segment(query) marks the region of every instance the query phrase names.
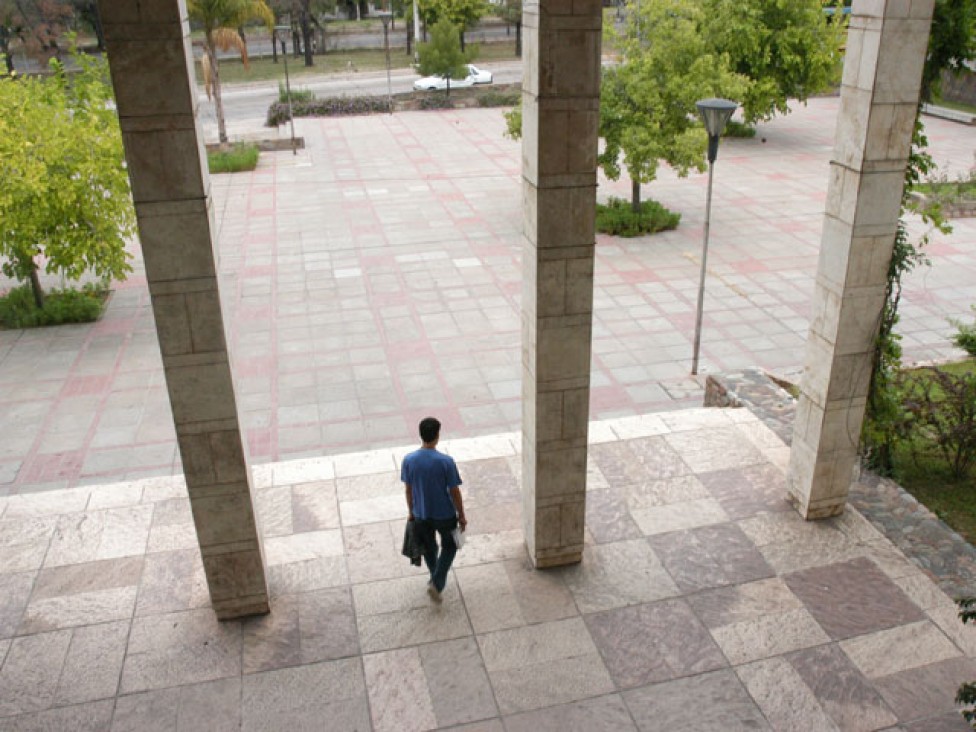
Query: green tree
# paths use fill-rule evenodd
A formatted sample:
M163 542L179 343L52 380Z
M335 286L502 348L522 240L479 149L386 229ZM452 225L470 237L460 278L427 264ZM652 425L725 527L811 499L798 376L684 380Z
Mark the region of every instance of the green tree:
M943 72L958 73L966 68L966 62L976 57L976 0L937 0L934 10L932 27L922 79L922 102L930 102L938 89Z
M600 134L605 144L597 160L610 180L618 180L623 166L632 182L632 208L635 213L640 209L641 186L654 180L660 160L665 161L683 177L692 168L704 171L707 136L697 117L695 103L699 99L718 96L739 99L748 87L747 80L730 70L728 58L723 54L713 52L699 33L704 11L696 0L642 0L632 6L623 36L618 41L621 62L605 71L601 85ZM652 31L652 38L643 36Z
M274 16L269 6L262 0L188 0L187 7L190 18L202 25L205 38L204 43L203 74L208 97L214 100L220 143L228 142L222 101L217 50L238 49L243 62L247 64L246 46L237 29L253 20L261 20L270 28L274 23Z
M458 28L444 17L431 27L431 41L418 45L419 63L419 70L422 75L437 76L445 78L447 82L446 96L450 95L450 78L461 79L467 75L466 63L468 59L466 54L460 48Z
M123 278L130 270L124 241L134 233L135 221L118 120L113 107L106 62L76 54L75 59L82 70L69 81L60 62L51 60L52 76L0 81L0 177L9 183L0 188L0 253L4 275L31 283L37 307L43 307L44 297L38 274L42 261L45 271L76 281L89 270L104 281Z
M728 55L733 70L750 79L751 83L742 100L744 116L747 122L769 119L776 114L788 114L790 98L801 102L839 82L842 62L841 50L846 30L844 22L829 22L821 0L739 0L733 3L726 0L702 0L701 30L707 45L716 53Z
M488 6L484 0L419 0L419 13L425 25L433 32L433 28L440 20L445 19L457 27L460 35L460 50L465 51L464 31L486 14Z

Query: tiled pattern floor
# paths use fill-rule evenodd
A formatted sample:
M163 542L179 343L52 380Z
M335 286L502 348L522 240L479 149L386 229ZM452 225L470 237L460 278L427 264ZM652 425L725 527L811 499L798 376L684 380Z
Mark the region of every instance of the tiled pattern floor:
M828 522L804 523L782 497L786 448L747 410L691 410L593 423L586 542L583 564L553 570L533 571L524 552L515 433L444 442L461 466L471 533L450 577L443 605L432 604L425 592L426 575L398 554L405 509L395 466L408 447L258 466L253 470L274 608L267 617L218 624L210 611L184 487L173 477L0 498L0 728L7 730L315 730L395 732L447 728L486 732L747 730L928 732L966 729L951 700L959 682L976 678L976 631L958 623L951 600L854 510Z
M223 294L242 415L252 459L258 463L409 443L418 418L435 411L454 435L475 436L519 428L520 189L518 144L504 138L500 109L300 121L297 126L309 146L299 154L265 154L254 173L213 178ZM179 463L141 262L134 276L116 290L105 318L97 324L32 331L0 331L0 495L179 473ZM702 361L704 372L754 366L790 371L801 365L838 99L825 97L761 127L756 139L724 141L717 162ZM591 415L602 419L700 404L701 382L688 378L704 209L705 175L681 179L665 171L644 192L683 214L677 231L625 242L601 237L597 246ZM976 298L976 222L960 219L951 238L936 237L928 250L933 264L907 278L900 327L909 360L950 357L948 316L966 317ZM973 128L935 119L925 120L935 159L951 176L971 165L976 134ZM599 196L629 194L629 183L600 181Z

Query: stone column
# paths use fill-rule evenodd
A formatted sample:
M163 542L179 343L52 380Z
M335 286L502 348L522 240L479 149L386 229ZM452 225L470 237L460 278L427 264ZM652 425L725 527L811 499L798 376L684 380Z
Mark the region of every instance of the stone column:
M855 0L849 28L834 154L832 161L811 322L787 480L789 496L805 519L835 516L843 511L850 485L858 476L858 443L866 402L875 343L884 301L887 270L891 259L928 38L935 0Z
M205 154L197 123L197 90L194 82L187 15L184 0L100 0L99 4L139 228L139 232L172 411L202 557L214 610L221 620L270 610L261 547L255 520L224 331L212 241L213 215Z
M582 558L585 498L595 233L596 164L599 105L602 6L600 0L527 0L522 10L525 35L523 94L523 209L524 213L522 323L523 379L523 497L525 536L532 560L539 568L577 562Z

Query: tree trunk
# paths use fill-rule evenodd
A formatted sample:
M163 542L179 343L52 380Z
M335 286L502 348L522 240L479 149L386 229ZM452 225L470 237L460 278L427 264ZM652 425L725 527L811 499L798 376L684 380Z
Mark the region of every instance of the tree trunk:
M210 60L215 110L218 128L218 139L220 143L226 143L228 139L222 103L218 59L212 32L206 33L206 42L205 51L208 55Z
M314 63L312 44L312 31L307 12L302 12L300 18L300 22L303 41L304 59L304 63L305 67L313 67Z
M407 24L406 45L406 53L409 57L412 52L412 20L408 20Z
M522 56L522 22L520 18L516 23L516 37L515 54L518 58Z
M459 34L460 42L460 48L462 52L465 52L466 47L465 40L465 33L462 29Z
M278 64L278 57L277 44L278 40L275 32L273 30L271 40L273 64Z
M36 264L32 262L32 267L30 271L30 283L35 303L38 309L43 309L44 305L44 293L40 282Z
M634 214L639 214L641 209L641 185L639 181L633 178L632 183L632 210Z

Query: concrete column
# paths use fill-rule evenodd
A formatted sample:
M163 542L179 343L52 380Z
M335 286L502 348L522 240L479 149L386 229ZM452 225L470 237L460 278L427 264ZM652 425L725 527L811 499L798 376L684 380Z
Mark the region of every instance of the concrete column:
M834 155L831 167L818 271L787 482L790 498L804 517L812 520L842 513L849 488L858 475L858 442L865 408L873 354L885 295L886 277L893 247L933 9L935 0L855 0L848 36Z
M523 208L524 214L522 324L523 378L523 498L526 541L533 561L539 568L578 562L582 556L585 500L595 232L596 161L599 102L602 6L600 0L527 0L522 10L525 33L523 92Z
M99 1L146 270L172 411L202 557L214 610L221 620L270 610L261 547L256 525L224 331L212 241L213 215L205 154L196 119L197 103L186 9L183 0Z

